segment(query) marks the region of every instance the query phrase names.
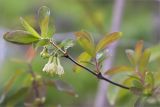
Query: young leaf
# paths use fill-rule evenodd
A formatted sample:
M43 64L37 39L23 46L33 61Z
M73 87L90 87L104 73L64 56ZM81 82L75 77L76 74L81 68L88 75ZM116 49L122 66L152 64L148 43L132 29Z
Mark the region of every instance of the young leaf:
M11 89L13 85L13 84L18 76L21 74L21 71L16 71L14 75L8 80L3 88L2 95L0 97L0 104L3 103L4 99L5 101L6 96Z
M88 32L82 31L80 32L75 32L75 37L76 35L77 40L80 45L86 52L92 56L95 56L95 48L93 40L91 37L91 36Z
M142 71L143 72L149 62L149 60L151 53L147 48L143 53L139 60L139 65L140 71Z
M41 39L37 42L36 47L36 48L41 47L47 45L48 45L49 41L49 39Z
M140 80L135 79L134 81L133 79L133 85L134 87L142 89L143 87L143 85Z
M5 100L5 103L8 103L6 105L9 107L10 106L14 106L21 101L25 99L24 98L27 93L26 92L28 91L29 87L23 87L19 89L12 95Z
M39 9L38 13L39 17L39 23L41 31L41 36L43 37L47 37L48 31L48 26L50 14L50 11L48 7L44 6L43 6Z
M135 70L131 67L125 66L117 66L119 67L114 67L105 72L106 75L113 75L119 73L126 72L130 72Z
M142 89L140 88L135 87L131 87L130 90L133 94L137 95L141 95L142 93Z
M154 83L154 78L153 73L148 71L147 73L146 71L145 78L145 82L146 84L150 84L153 89Z
M128 58L131 64L135 65L136 64L135 59L135 52L133 50L129 49L128 49L125 51Z
M143 47L143 41L141 40L142 41L138 41L135 47L135 54L137 58L138 60L140 56L141 56Z
M150 72L146 72L145 75L145 89L143 91L144 94L147 95L151 95L154 85L154 77L152 73Z
M34 30L27 22L28 21L26 21L21 17L20 16L21 23L26 30L31 33L34 37L39 38L41 38L39 34L38 35L37 31Z
M32 36L34 35L30 33L25 31L19 30L15 30L17 31L8 32L3 35L5 36L3 36L6 41L11 42L17 44L30 44L34 42L36 42L40 39L34 36Z
M98 64L100 64L101 65L104 60L109 57L109 51L107 50L103 50L105 51L98 52L96 55L96 59L98 60Z
M130 87L132 86L133 80L139 80L138 76L137 78L129 77L123 81L123 84L127 86L130 86ZM138 78L138 79L137 78Z
M87 65L81 62L85 61L89 62L91 60L91 56L86 52L82 52L84 53L81 53L77 59L77 60L80 64ZM75 65L73 69L75 72L78 72L82 70L82 68L76 65Z
M63 41L62 41L60 45L60 46L64 48L64 50L68 50L67 49L74 46L74 43L72 39L67 39Z
M47 37L50 38L52 38L54 35L56 31L56 29L54 25L51 25L49 24Z
M160 44L153 46L149 48L150 52L151 52L151 56L150 61L153 61L159 58L160 58Z
M98 52L106 47L110 44L119 39L122 35L122 33L120 32L116 32L112 33L105 35L105 37L100 40L96 47L96 52Z

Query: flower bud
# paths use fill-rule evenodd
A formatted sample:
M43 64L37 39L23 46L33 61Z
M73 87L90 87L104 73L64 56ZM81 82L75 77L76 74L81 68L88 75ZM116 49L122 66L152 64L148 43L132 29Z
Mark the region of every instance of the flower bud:
M48 58L50 56L48 52L48 50L45 46L40 54L41 57L44 58Z

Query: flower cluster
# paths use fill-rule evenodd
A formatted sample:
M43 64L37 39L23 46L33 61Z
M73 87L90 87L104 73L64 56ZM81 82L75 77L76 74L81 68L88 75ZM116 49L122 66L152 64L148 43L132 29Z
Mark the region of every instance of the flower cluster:
M53 75L54 74L56 74L60 76L64 74L64 70L61 64L60 63L59 57L55 56L51 56L48 61L47 64L46 63L43 69L43 72L45 72L49 73Z

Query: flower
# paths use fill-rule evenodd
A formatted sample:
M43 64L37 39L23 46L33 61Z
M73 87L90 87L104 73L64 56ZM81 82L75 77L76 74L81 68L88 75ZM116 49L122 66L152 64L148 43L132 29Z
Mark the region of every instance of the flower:
M60 63L60 61L58 57L57 60L57 65L58 63L57 68L56 74L58 74L60 76L64 74L64 70Z
M49 58L49 62L48 60L47 65L46 63L43 69L43 71L49 73L53 75L54 74L58 74L60 76L64 74L64 70L61 64L60 65L60 61L59 58L54 56L53 58L52 56Z

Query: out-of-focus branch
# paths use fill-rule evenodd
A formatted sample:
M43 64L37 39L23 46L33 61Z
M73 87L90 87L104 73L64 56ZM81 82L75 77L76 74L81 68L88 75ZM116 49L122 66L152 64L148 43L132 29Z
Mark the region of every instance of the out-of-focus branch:
M154 2L155 6L154 4L154 10L153 23L153 32L155 36L154 37L154 42L158 43L159 41L160 43L160 29L159 31L160 25L160 19L159 21L160 17L160 0L155 0Z
M32 68L31 64L28 64L29 71L28 71L31 75L33 79L33 83L32 81L34 91L36 98L40 98L40 94L38 88L38 84L36 80L36 76L32 69ZM36 106L40 107L44 107L45 106L41 103L40 103Z
M121 20L123 12L124 2L126 1L122 0L115 0L115 2L113 10L113 15L112 26L110 31L112 32L117 31L119 31ZM103 94L107 92L107 89L108 83L104 82L105 81L100 81L98 90L95 101L94 107L106 107L111 106L108 101L106 97L106 94ZM105 61L103 65L104 65L103 68L104 72L105 71L112 67L112 65L115 55L116 48L118 44L118 42L113 43L112 45L110 45L109 49L110 53L112 56ZM107 78L109 78L108 76Z

